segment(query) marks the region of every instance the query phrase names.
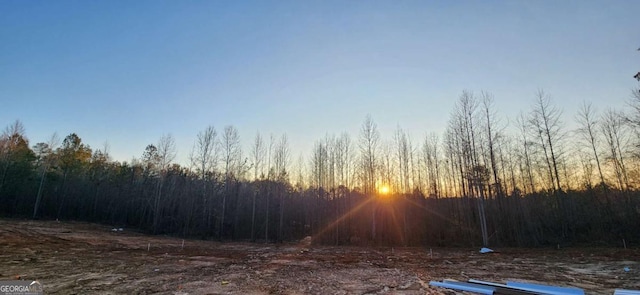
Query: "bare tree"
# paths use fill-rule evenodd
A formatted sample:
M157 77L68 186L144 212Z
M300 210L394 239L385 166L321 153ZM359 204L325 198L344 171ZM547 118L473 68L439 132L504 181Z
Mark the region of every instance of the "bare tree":
M320 191L321 188L326 190L328 175L327 177L328 163L328 150L326 146L326 143L322 141L319 141L315 143L313 150L311 159L312 173L313 178L311 182L316 188L318 191L318 198L323 198L323 195Z
M263 163L266 153L265 144L263 138L258 131L254 139L254 143L252 147L251 154L253 162L254 176L254 181L257 181L262 174L264 174L263 169Z
M257 132L253 144L251 154L252 152L254 175L254 183L258 186L258 176L263 175L262 168L262 163L266 154L264 141L261 136L259 132ZM258 189L255 189L253 194L252 203L251 231L251 240L255 242L255 222L256 204L256 200L258 192Z
M398 186L399 182L394 179L396 175L394 158L393 143L389 141L383 141L380 146L380 152L378 164L378 178L380 182L378 187L383 186L387 186L393 188L393 191L398 191L400 190Z
M437 134L432 133L425 136L422 150L423 158L427 181L427 187L428 195L433 197L437 199L441 196L440 173L439 144L439 140Z
M640 88L636 88L632 90L631 98L628 104L631 108L631 113L625 116L626 121L630 124L636 136L635 137L636 139L634 143L636 149L635 154L636 158L640 158L640 151L638 151L640 148L640 140L638 140L640 137Z
M412 152L409 140L407 135L398 125L398 127L394 136L394 142L396 146L396 162L398 163L399 191L402 193L409 193L411 188L409 183L410 177L410 170L411 154Z
M281 242L283 239L284 212L285 206L285 200L284 195L286 194L282 190L288 182L288 169L290 155L287 136L283 134L276 148L274 158L274 164L277 175L277 179L280 183L278 186L278 192L280 204L279 220L278 233L278 238Z
M482 110L485 120L485 127L488 150L493 180L493 186L497 189L496 194L499 199L503 197L503 187L500 179L498 176L499 171L498 170L496 158L496 139L500 137L500 133L495 126L497 124L496 119L496 115L494 109L494 102L493 97L490 93L484 92L482 94ZM490 195L491 193L491 186L489 186Z
M336 141L336 149L337 157L336 166L339 184L346 187L350 187L351 183L350 177L352 168L352 146L350 137L348 133L343 133Z
M160 139L157 146L158 150L159 164L159 168L161 172L166 172L175 158L177 152L174 137L170 134L164 134Z
M176 154L176 150L175 141L171 134L163 134L159 140L157 146L157 151L154 156L154 159L157 165L157 170L159 173L159 177L157 182L156 195L154 202L154 209L153 230L155 234L158 231L160 218L162 215L161 211L163 202L163 190L167 173L172 162L175 158Z
M317 141L314 145L310 161L311 170L310 183L314 188L315 191L314 202L311 206L316 207L314 209L306 208L311 216L309 222L313 234L320 227L321 219L321 213L319 208L321 200L324 200L326 196L327 181L328 177L327 173L328 169L328 150L326 145L326 141Z
M560 120L562 113L558 108L551 104L549 96L543 91L539 90L536 95L536 99L530 119L530 124L534 127L534 131L540 140L540 146L544 153L549 173L550 181L552 187L554 191L558 190L562 190L560 182L560 176L558 167L562 153L559 149L561 140L563 135L561 127L562 123Z
M485 209L485 192L488 182L487 173L488 171L485 165L481 165L479 156L477 143L479 135L478 131L477 112L479 104L472 92L464 91L457 101L452 120L450 121L449 128L450 137L453 141L453 146L458 159L463 195L477 198L477 205L482 237L484 246L488 246L488 232Z
M216 168L219 158L219 144L217 138L217 132L213 126L208 126L206 129L198 133L191 159L192 165L196 166L196 171L199 175L202 183L202 224L206 227L205 231L211 229L212 209L212 203L208 194L208 186Z
M523 186L526 192L528 187L530 193L535 193L536 191L535 183L533 178L531 153L530 148L533 144L528 137L529 129L529 125L527 120L524 114L520 112L520 114L516 121L519 131L521 138L521 158L524 162L524 167L521 166L521 170L523 170L522 177L527 180L523 180Z
M613 166L615 175L620 189L626 191L629 187L628 175L624 159L624 150L628 141L628 135L623 120L623 116L619 113L610 109L605 111L601 125L601 130L604 135L607 144L609 148L610 155L609 159Z
M299 153L299 154L297 159L292 170L294 173L295 171L295 177L292 178L295 179L295 185L293 182L292 184L295 188L297 190L300 192L304 191L308 186L306 182L305 181L306 176L305 165L305 160L303 152Z
M352 208L350 186L351 188L352 160L353 156L352 153L350 136L346 133L342 133L335 141L334 149L335 159L335 166L338 188L333 188L340 192L339 194L342 200L336 206L336 216L343 216L345 208ZM340 243L340 235L342 232L342 226L346 223L346 233L350 235L351 215L347 215L347 218L336 224L335 234L336 236L336 244Z
M406 205L406 195L412 191L409 183L411 167L410 168L413 151L410 142L406 133L398 126L394 138L396 146L396 160L398 164L399 185L400 189L399 191L403 194L403 200ZM403 244L406 245L408 233L407 224L407 210L405 206L402 216L403 220L403 229L401 239Z
M376 171L377 163L377 152L379 145L380 136L376 125L370 115L367 115L361 128L359 144L362 168L363 170L363 175L364 193L370 198L375 198L375 188L377 175ZM372 224L371 235L373 240L375 240L376 234L376 224L375 207L372 207Z
M240 139L239 134L237 130L234 126L225 126L224 133L222 139L222 147L223 159L225 167L225 178L227 179L237 175L233 175L237 170L238 165L240 165L241 161L241 154Z
M577 131L578 133L585 143L587 143L592 153L593 159L595 160L600 179L600 184L606 187L606 185L603 173L601 166L600 159L598 151L598 147L597 128L598 122L596 118L596 114L590 103L584 102L581 107L576 118L576 120L580 126Z
M444 137L444 153L447 164L448 188L449 196L468 197L465 180L464 179L464 174L462 160L462 155L459 147L460 145L455 124L456 124L456 120L453 117L449 122Z
M196 171L202 180L206 179L215 169L219 159L219 143L217 139L217 132L213 126L208 126L206 129L198 133L191 159L192 165L196 166Z
M369 195L375 192L377 159L377 152L379 147L380 135L377 129L377 127L370 115L367 115L361 129L359 145L362 161L364 177L364 188L365 194Z
M510 190L511 195L520 195L520 189L518 185L516 172L517 152L516 152L519 147L516 146L515 138L508 136L503 136L499 139L501 143L497 145L501 165L503 174L503 178L506 183L509 179L511 183L511 190ZM509 191L506 189L507 185L505 183L505 191ZM507 169L509 173L509 177L507 177ZM525 183L522 183L522 186L525 186Z
M267 155L267 162L268 160L267 167L268 172L267 175L267 182L270 186L273 175L272 171L273 171L271 164L272 160L272 155L274 147L275 142L275 138L273 134L270 134L270 138ZM265 195L266 200L265 211L265 242L269 242L269 227L270 205L270 192Z
M238 176L234 174L241 160L240 139L239 134L236 128L232 126L225 126L224 133L222 139L222 151L225 170L225 191L221 205L222 207L218 236L221 240L224 232L227 199L231 192L231 187L233 179Z

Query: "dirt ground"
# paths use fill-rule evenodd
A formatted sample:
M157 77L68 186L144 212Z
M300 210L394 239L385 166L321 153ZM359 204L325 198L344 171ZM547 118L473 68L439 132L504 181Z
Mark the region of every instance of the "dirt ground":
M640 289L640 249L497 249L499 253L479 254L477 249L371 248L312 246L306 240L296 244L261 244L202 241L140 234L127 229L113 231L111 227L86 223L0 219L0 280L20 279L38 280L42 283L46 294L458 294L452 291L427 286L430 280L454 279L459 280L475 279L499 282L514 280L584 288L587 294L612 294L615 288Z

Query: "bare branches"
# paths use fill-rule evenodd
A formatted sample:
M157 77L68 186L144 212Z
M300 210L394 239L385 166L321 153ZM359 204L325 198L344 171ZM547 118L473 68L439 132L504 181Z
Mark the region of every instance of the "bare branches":
M604 185L605 183L604 175L602 171L598 149L597 125L598 127L597 114L590 103L584 102L581 107L576 117L576 120L580 126L577 131L577 132L585 143L587 143L592 153L593 158L596 162L597 169L600 177L600 183ZM583 166L590 169L589 162L583 164ZM590 173L590 170L586 169L584 173ZM591 186L591 183L587 184Z
M239 134L237 130L234 126L229 125L224 128L224 133L222 139L222 151L223 155L224 167L225 178L228 178L232 176L237 177L242 168L241 165L242 165L240 139Z
M210 173L214 171L219 160L219 151L220 147L217 138L217 132L213 126L208 126L206 129L198 133L196 141L194 145L194 153L191 158L192 165L197 166L197 171L203 180Z
M377 153L379 145L380 135L377 129L377 125L373 121L370 115L367 115L361 129L359 143L359 147L361 155L363 174L363 182L365 190L365 194L370 194L375 191L377 159Z
M558 170L559 163L561 159L562 155L561 143L563 135L561 131L562 123L560 119L562 112L558 108L551 104L551 99L543 90L539 90L536 94L536 98L529 120L529 124L533 127L534 135L539 141L538 147L542 149L548 169L550 185L554 191L561 190L560 177Z
M616 179L621 190L627 190L629 187L629 180L624 158L625 151L629 138L622 114L610 109L604 113L601 125L601 130L604 136L609 149L609 157L607 158L608 162L612 164Z
M259 132L257 132L252 147L251 153L253 162L254 176L254 181L258 180L259 177L263 177L260 175L264 175L262 164L263 164L266 153L265 144L263 139Z
M284 182L288 181L288 175L287 168L289 164L290 159L290 155L288 143L288 139L286 135L287 134L283 134L280 139L275 149L274 160L274 166L276 173L277 180Z
M158 142L157 152L158 158L158 163L159 167L162 172L166 172L175 158L177 152L174 137L170 134L162 135Z

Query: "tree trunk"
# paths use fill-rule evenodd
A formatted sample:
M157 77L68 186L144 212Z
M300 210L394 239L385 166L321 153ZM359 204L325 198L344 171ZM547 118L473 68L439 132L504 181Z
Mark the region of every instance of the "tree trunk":
M256 206L256 202L257 192L255 188L254 187L254 192L252 198L252 208L251 227L251 241L254 242L255 242L255 220Z

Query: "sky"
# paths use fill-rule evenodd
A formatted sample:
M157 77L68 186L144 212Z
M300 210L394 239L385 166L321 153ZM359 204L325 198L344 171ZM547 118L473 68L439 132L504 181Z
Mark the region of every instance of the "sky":
M609 108L624 109L632 88L638 85L632 77L640 68L640 33L637 14L640 10L640 1L222 1L0 1L0 128L19 120L24 124L31 145L46 141L55 132L62 138L74 131L95 150L108 142L113 159L125 162L140 157L148 144L156 143L163 134L171 134L176 140L179 162L185 165L198 132L213 124L220 134L227 124L237 127L246 154L257 131L265 137L287 135L294 160L301 154L308 156L315 142L331 134L349 133L354 141L367 114L371 115L383 138L390 140L398 126L406 130L414 142L420 142L427 132L443 133L455 102L463 91L488 91L494 96L496 109L505 123L531 108L538 89L543 89L564 113L563 121L570 125L581 102L590 101L599 111Z

